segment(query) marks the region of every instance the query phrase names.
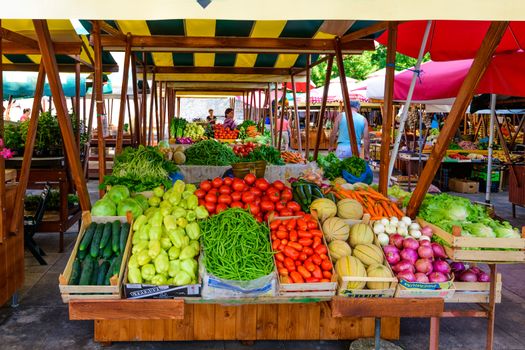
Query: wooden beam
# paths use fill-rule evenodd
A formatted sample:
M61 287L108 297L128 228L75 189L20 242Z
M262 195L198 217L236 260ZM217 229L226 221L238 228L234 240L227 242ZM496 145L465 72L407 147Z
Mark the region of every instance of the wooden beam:
M89 60L94 67L94 60L88 47L84 41L82 40L81 44L82 48L85 52Z
M324 62L327 62L329 58L332 55L326 55L320 58L315 62L310 64L310 69L312 69L316 66ZM307 68L308 67L303 67L305 68L292 68L292 75L298 75L303 73L306 72Z
M381 143L380 160L379 183L379 191L386 196L389 182L388 175L389 171L390 155L391 133L393 118L393 103L394 83L397 36L397 32L398 24L395 22L388 22L388 37L386 63L384 98L383 110Z
M146 146L147 140L147 132L146 134L147 128L147 74L146 69L143 69L142 74L142 93L141 122L142 126L141 133L141 144ZM146 62L146 54L147 53L143 52L142 57L143 64L147 63Z
M39 72L37 78L30 119L25 143L23 159L19 177L19 182L16 193L15 200L13 207L13 211L10 228L10 232L16 234L19 229L18 225L23 216L25 195L28 183L32 157L36 136L39 114L40 114L39 107L40 102L43 93L45 80L45 71L44 64L41 62Z
M181 106L180 108L181 102L181 97L176 97L176 112L177 118L180 118L181 112Z
M311 55L307 55L306 68L306 95L305 93L306 101L305 126L305 159L308 160L310 148L310 139L309 135L310 129L310 104L311 106L310 97L310 88L311 66Z
M279 114L278 111L278 85L276 81L274 84L274 101L275 105L274 116L274 122L273 139L274 141L273 146L276 147L277 145L277 136L278 138L277 131L277 119Z
M149 119L148 140L148 144L151 146L153 143L153 135L152 133L153 129L154 109L155 94L156 86L155 71L153 74L152 81L152 85L150 89L150 100Z
M38 39L40 49L42 54L42 58L52 95L55 100L55 108L67 156L67 160L79 199L82 210L86 211L90 210L91 205L88 191L80 162L80 154L75 142L71 122L68 115L67 106L60 81L59 73L56 58L46 20L33 20L33 22Z
M515 134L513 136L509 147L512 151L513 150L515 145L516 139L518 135L523 128L525 124L525 116L522 116L521 120L519 124Z
M343 98L344 103L344 107L348 128L349 137L351 145L352 155L359 156L354 125L353 120L352 111L350 107L350 100L344 67L342 53L340 49L340 38L336 37L334 41L336 50L336 60L338 68L340 75L340 80Z
M98 21L93 21L93 30L92 34L94 45L94 61L95 59L94 85L93 89L96 99L97 129L98 161L99 183L103 182L106 171L106 150L105 146L103 122L102 118L105 113L104 108L102 70L102 48L100 44L100 27ZM99 189L99 195L101 199L105 193L105 189Z
M256 53L334 53L333 40L329 39L287 38L252 38L230 37L196 37L174 36L141 36L135 35L132 41L132 50L137 51L160 52L160 51L177 52L223 52ZM342 49L344 53L356 53L366 50L375 50L375 45L373 39L361 39L342 44ZM113 51L123 51L125 47L125 42L112 36L102 36L102 45L106 50Z
M285 82L284 84L283 82L282 87L283 91L281 107L280 123L279 127L278 142L278 150L281 151L282 141L282 136L284 120L285 110L286 87L286 86Z
M320 110L318 128L317 130L316 141L314 148L314 156L313 154L314 161L317 161L318 157L320 142L323 130L324 118L326 110L327 99L328 95L331 77L333 62L333 54L328 61L325 78L325 85L324 85L322 101Z
M134 135L133 140L135 146L140 144L140 112L138 96L137 70L136 57L135 55L131 55L132 81L133 100L134 106Z
M193 67L171 66L167 67L165 66L155 67L156 73L161 74L245 74L268 75L289 75L289 69L283 68L269 68L247 67ZM152 67L147 67L150 72ZM143 69L139 68L140 73Z
M123 136L123 132L125 117L127 99L128 81L129 71L130 67L131 53L131 37L128 33L128 41L125 54L124 61L124 69L123 74L120 100L119 117L117 130L117 134L115 152L115 157L120 154L122 150Z
M2 39L4 39L12 42L35 50L39 50L38 42L37 41L33 39L13 31L3 28L0 27L1 35Z
M107 21L100 20L99 22L101 30L126 43L127 41L127 36L120 31L121 30L116 29L106 22Z
M388 28L388 21L382 21L350 33L346 35L341 37L341 44L344 45L355 41L384 30Z
M491 59L493 54L508 26L509 22L504 21L500 22L492 22L482 43L464 80L449 114L428 159L408 205L407 215L414 218L437 171L449 145L458 128L462 118L474 94L474 91L485 71Z
M81 66L79 62L78 61L75 65L75 93L74 106L76 135L75 134L76 138L77 145L80 151L80 117L81 113L80 112L80 79L81 81L80 72L80 66Z
M5 176L5 162L3 157L0 157L0 243L3 242L7 232L6 227L6 199ZM4 111L3 104L3 65L2 61L3 53L3 36L1 31L0 33L0 138L4 139L4 119L3 115ZM0 27L1 25L1 18L0 20Z
M4 71L30 72L38 72L39 68L39 65L30 63L31 64L22 63L18 64L4 63ZM75 73L76 69L76 64L57 64L58 68L61 73ZM119 70L118 65L102 65L103 72L118 72ZM87 66L81 63L80 68L81 73L92 73L93 71L92 66Z
M5 41L3 44L4 54L17 54L28 55L33 54L37 55L41 53L38 48L31 47L27 47L16 42ZM79 55L81 52L82 46L81 42L54 42L52 45L54 49L55 54L62 55Z
M297 100L295 82L294 75L291 75L292 93L293 93L294 105L295 122L297 129L297 134L298 152L302 153L302 142L301 137L300 122L300 118L298 112Z

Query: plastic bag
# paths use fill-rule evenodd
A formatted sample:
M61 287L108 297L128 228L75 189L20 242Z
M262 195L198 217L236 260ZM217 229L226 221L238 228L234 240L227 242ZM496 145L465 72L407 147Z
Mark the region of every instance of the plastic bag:
M342 176L347 182L352 184L360 182L361 183L371 184L373 181L373 173L371 168L370 167L369 163L366 163L366 167L364 172L358 177L355 176L351 174L345 170L342 170Z

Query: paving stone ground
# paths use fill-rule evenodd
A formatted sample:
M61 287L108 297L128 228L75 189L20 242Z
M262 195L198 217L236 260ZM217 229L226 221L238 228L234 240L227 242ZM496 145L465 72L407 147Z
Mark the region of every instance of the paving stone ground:
M58 277L63 270L74 244L78 227L74 226L65 236L66 253L58 254L58 234L36 234L35 239L48 254L46 258L49 264L42 267L26 252L26 277L23 289L20 292L20 303L16 309L6 305L0 308L0 349L57 349L62 348L85 349L98 349L102 347L93 341L93 321L69 321L67 306L62 303L57 283ZM523 332L525 319L525 270L523 265L499 265L499 271L503 274L504 287L502 301L496 308L496 324L494 349L517 350L525 350L525 336ZM261 350L266 349L308 349L344 350L349 349L351 341L260 341L251 346L246 346L236 341L201 341L195 342L160 343L156 342L124 343L116 343L110 348L119 349L239 349ZM455 350L475 350L484 348L486 321L481 319L443 319L441 323L440 342L440 349ZM401 324L401 339L395 343L404 349L411 350L427 349L428 340L429 320L419 319L402 319ZM508 201L508 193L503 192L494 195L493 200L497 214L518 226L525 225L525 209L517 208L517 219L511 218L511 207ZM483 201L485 197L481 194L467 196L474 200ZM96 185L90 181L90 191L95 197ZM464 309L474 306L464 305Z

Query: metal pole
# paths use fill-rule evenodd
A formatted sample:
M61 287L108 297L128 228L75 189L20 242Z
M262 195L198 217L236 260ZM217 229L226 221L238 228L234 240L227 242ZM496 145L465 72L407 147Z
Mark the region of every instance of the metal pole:
M428 21L423 38L420 49L417 62L415 66L415 70L413 74L411 83L403 110L398 131L390 159L388 171L388 182L390 185L390 180L393 170L399 148L400 141L403 134L404 128L408 115L409 106L410 106L412 98L419 69L421 65L429 35L432 21Z
M496 110L496 94L491 94L491 98L490 105L491 109L490 126L489 134L488 155L487 172L486 187L485 202L490 204L491 191L491 187L492 157L493 152L494 132L494 127L496 115L495 108Z

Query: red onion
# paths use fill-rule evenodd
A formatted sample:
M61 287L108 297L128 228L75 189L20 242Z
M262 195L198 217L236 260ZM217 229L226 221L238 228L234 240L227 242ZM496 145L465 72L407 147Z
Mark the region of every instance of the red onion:
M432 232L432 228L428 226L423 227L421 230L420 230L423 236L424 235L430 237L432 237L433 233Z
M397 276L400 279L405 280L409 282L414 282L416 281L416 277L414 273L410 271L406 270L405 270L398 273Z
M464 263L460 262L453 262L449 265L451 266L451 270L455 273L460 273L466 270Z
M403 236L402 236L399 234L394 234L390 236L390 244L400 249L403 247Z
M419 248L419 245L418 241L413 238L405 238L403 242L403 248L407 248L411 249L416 250Z
M433 266L431 260L426 258L422 258L424 259L418 259L414 265L417 272L423 273L428 275L430 273L433 271Z
M391 252L399 254L399 249L393 245L387 245L383 247L383 250L385 254Z
M387 262L391 265L397 264L401 259L401 258L398 252L391 251L387 253L385 253L385 254Z
M433 257L433 250L430 245L426 246L421 245L418 249L417 252L419 256L419 257L424 258L432 259Z
M463 282L477 282L478 280L478 276L470 270L466 270L459 275L459 280Z
M441 260L437 260L433 262L433 269L434 271L439 272L446 275L447 273L448 275L451 271L451 268L449 264L445 261Z
M419 240L420 247L421 246L426 246L431 247L431 242L429 240L425 240L425 239L423 240Z
M407 248L406 248L401 251L400 255L402 259L407 260L412 264L413 264L417 261L418 257L417 251L413 249Z
M429 277L429 281L433 283L439 283L448 281L448 279L446 275L440 272L439 272L435 271L437 272L433 272L427 277Z
M424 273L418 272L415 274L416 280L416 282L424 283L428 283L429 281L428 277Z
M479 274L483 272L477 267L475 266L473 267L471 267L470 270L476 274Z
M437 258L446 258L446 254L444 248L440 245L436 243L432 243L431 245L434 252L434 257Z
M482 272L477 275L477 281L480 282L490 282L490 275L484 272Z
M392 266L393 271L397 272L406 271L410 271L413 273L415 270L413 265L410 261L404 260L403 260Z

